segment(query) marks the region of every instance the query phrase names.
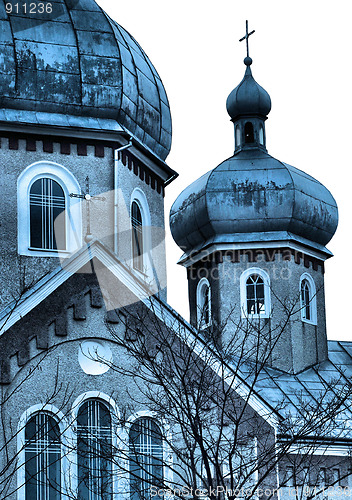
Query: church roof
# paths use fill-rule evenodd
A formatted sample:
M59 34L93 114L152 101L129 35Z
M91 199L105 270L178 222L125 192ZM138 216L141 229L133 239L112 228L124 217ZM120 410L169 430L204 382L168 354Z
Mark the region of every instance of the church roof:
M296 374L287 373L265 366L261 370L255 383L255 390L258 395L263 397L270 406L276 409L283 419L288 417L299 420L304 419L309 411L326 408L326 417L331 409L331 414L327 420L326 433L320 438L331 439L336 444L346 442L352 442L352 414L349 397L343 402L343 396L347 387L351 391L352 369L352 342L329 340L328 345L328 359L321 363ZM240 362L240 369L246 383L251 384L255 373L250 363ZM329 409L329 402L333 401L334 406L338 401L341 396L341 406L335 414L333 407Z
M301 170L280 161L258 148L241 152L226 160L194 182L181 193L172 206L170 214L170 222L172 234L176 242L184 251L199 250L221 237L221 243L253 242L253 235L257 235L258 241L283 239L280 235L284 232L287 239L303 238L313 246L320 250L329 242L337 228L338 215L336 202L328 189L315 179Z
M146 54L132 36L111 18L92 0L55 0L52 4L53 12L44 14L15 13L15 6L12 14L6 14L4 1L0 5L0 103L2 109L0 113L0 128L9 123L47 125L61 127L75 127L85 130L95 130L102 132L127 131L163 160L168 156L171 145L171 116L167 97L161 79Z

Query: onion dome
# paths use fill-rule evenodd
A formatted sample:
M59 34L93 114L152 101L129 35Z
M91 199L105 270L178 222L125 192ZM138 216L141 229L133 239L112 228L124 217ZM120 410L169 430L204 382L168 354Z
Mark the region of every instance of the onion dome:
M258 115L264 118L268 115L271 109L271 100L269 95L253 78L250 66L252 64L252 60L249 56L244 59L245 66L247 66L244 77L240 84L228 96L226 105L228 113L233 121L234 121L243 115L247 116L254 115Z
M255 151L244 151L228 159L193 183L182 192L172 206L170 216L171 232L176 243L187 253L197 251L216 243L244 243L262 241L280 241L294 240L322 251L327 251L323 247L329 242L336 230L338 221L338 214L336 202L328 189L308 174L274 158L267 153L259 149Z
M132 36L104 12L94 0L56 0L52 4L52 12L40 13L40 9L21 15L14 7L10 15L0 8L0 105L0 128L4 130L17 128L22 130L26 126L66 128L81 133L85 131L113 134L124 131L135 137L161 159L165 159L171 147L171 119L168 101L163 85L158 74L146 54Z
M338 212L336 202L328 189L311 176L296 168L278 160L267 153L265 142L265 121L271 107L271 102L268 93L254 81L250 68L251 59L246 56L245 63L247 67L244 79L231 93L227 101L227 108L235 127L235 150L234 155L194 182L181 193L172 206L170 214L171 231L175 241L186 253L185 258L212 246L255 243L272 242L295 242L317 250L327 256L332 255L325 247L335 233L338 222Z

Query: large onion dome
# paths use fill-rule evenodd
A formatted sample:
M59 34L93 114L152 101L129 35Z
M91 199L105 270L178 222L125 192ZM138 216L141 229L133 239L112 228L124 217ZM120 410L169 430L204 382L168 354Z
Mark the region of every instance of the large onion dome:
M228 159L193 183L182 192L171 208L170 220L172 234L177 244L186 252L217 242L233 242L280 240L294 239L298 236L318 245L326 245L332 237L337 227L337 208L336 203L330 192L320 183L308 174L276 159L261 150L255 151L244 151Z
M338 222L338 214L336 202L330 192L317 180L300 170L274 158L267 153L265 142L265 121L271 107L270 96L253 79L250 69L251 59L247 57L245 63L247 67L244 79L231 93L227 101L227 108L235 127L235 154L194 182L181 193L172 206L170 216L171 232L176 242L187 254L196 253L213 245L295 241L329 255L330 253L325 247L336 230Z
M33 9L37 12L23 14L21 2L12 8L12 14L7 14L2 1L0 7L0 105L0 126L3 130L11 124L21 126L27 125L97 131L107 133L126 131L131 134L159 157L165 159L171 147L171 120L168 100L163 85L157 72L140 46L129 33L114 21L92 0L55 0L52 4L52 12L41 13L39 8Z

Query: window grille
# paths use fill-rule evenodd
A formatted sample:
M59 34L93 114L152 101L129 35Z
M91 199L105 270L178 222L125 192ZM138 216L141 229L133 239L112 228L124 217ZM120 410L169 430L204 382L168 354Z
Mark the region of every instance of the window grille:
M54 227L55 220L65 209L65 196L62 187L55 181L49 178L40 178L33 183L30 189L30 247L40 249L55 250L58 248L62 250L66 250L66 237L65 218L62 216L59 224Z
M109 409L101 402L97 400L87 400L79 409L77 419L77 442L78 464L78 496L79 500L112 500L112 438L111 415Z
M265 297L264 282L261 276L254 274L249 276L246 282L246 290L247 310L247 314L260 315L265 315Z
M26 500L61 500L61 447L60 432L58 424L52 417L45 413L38 413L30 418L25 427L25 496Z
M302 318L307 320L311 320L311 297L310 288L309 284L307 280L303 280L301 284L301 302L302 314Z
M163 472L163 448L161 430L152 418L139 418L131 427L129 436L130 464L130 472L131 500L146 500L151 498L150 493L150 489L152 485L162 488Z

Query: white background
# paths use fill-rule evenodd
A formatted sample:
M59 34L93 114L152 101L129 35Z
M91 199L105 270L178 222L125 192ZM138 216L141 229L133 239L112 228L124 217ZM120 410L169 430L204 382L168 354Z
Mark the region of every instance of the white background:
M351 10L347 0L325 1L241 0L219 0L215 2L200 0L126 0L97 0L107 13L133 35L141 45L155 66L164 83L169 98L173 121L173 144L167 163L181 175L166 190L166 223L170 206L179 193L194 180L234 153L233 127L226 112L225 104L228 94L242 79L244 71L245 42L237 42L245 34L245 20L249 19L249 29L257 30L250 38L250 54L253 59L252 71L255 78L270 94L272 101L272 110L266 123L267 147L270 154L277 158L305 171L327 186L337 201L340 215L339 227L328 248L336 255L326 263L326 291L328 335L329 339L352 340L351 316L352 302L349 297L352 291L351 260L351 209L352 205L351 176L351 114L352 74ZM182 253L168 235L168 302L188 319L186 271L175 264Z

